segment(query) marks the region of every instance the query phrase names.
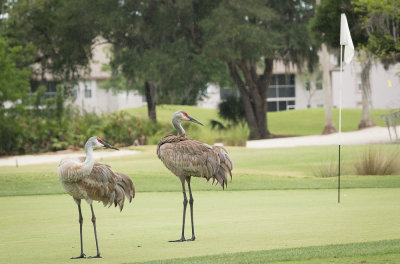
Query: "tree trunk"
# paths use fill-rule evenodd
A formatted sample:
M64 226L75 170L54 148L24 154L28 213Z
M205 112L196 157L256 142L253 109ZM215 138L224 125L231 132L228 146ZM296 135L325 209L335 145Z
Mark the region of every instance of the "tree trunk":
M322 134L329 134L337 132L337 130L333 122L332 113L332 104L333 106L332 97L332 87L331 82L330 65L329 54L327 50L326 44L322 44L322 47L320 59L320 63L322 67L323 75L323 81L325 93L325 126L323 130Z
M365 60L361 60L362 72L361 71L362 91L362 118L358 126L358 129L361 129L369 127L376 126L375 125L370 115L370 108L371 102L370 104L371 92L370 79L369 77L372 64L371 60L369 59L367 54L367 58Z
M149 81L145 81L145 93L147 104L148 114L148 118L153 121L156 122L156 101L155 87Z
M266 64L264 72L261 76L257 75L255 66L250 62L242 60L234 63L232 62L228 63L231 76L238 87L245 111L246 120L250 130L250 139L260 139L269 137L271 135L267 127L267 120L266 93L272 73L272 60L266 60ZM238 72L238 68L242 71L245 81L243 81Z
M231 76L235 82L239 90L244 108L245 112L246 121L247 121L250 131L249 139L259 139L260 137L257 124L255 117L255 116L248 92L243 81L242 80L237 70L236 66L232 63L228 63L228 66Z

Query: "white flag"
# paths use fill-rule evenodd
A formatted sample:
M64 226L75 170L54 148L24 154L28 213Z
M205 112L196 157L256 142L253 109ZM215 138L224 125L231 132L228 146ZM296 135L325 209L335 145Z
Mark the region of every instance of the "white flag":
M341 15L340 38L340 45L344 45L345 47L344 56L344 60L346 64L350 63L354 55L354 47L351 36L347 21L346 15L343 12Z

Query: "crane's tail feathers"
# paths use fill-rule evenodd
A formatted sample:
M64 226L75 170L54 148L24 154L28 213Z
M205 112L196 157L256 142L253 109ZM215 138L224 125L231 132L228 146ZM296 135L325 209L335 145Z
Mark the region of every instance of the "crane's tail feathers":
M212 184L214 184L215 180L221 185L223 189L228 186L227 185L228 179L227 180L227 175L229 174L232 181L232 174L231 172L233 168L232 161L227 152L225 148L220 146L214 146L213 149L218 156L218 163L212 162L212 160L207 160L206 164L207 165L202 167L202 175L204 170L207 170L207 177L205 177L209 180L210 173L213 180ZM216 164L212 166L211 165L211 164Z
M231 179L232 181L232 175L231 171L228 166L224 163L221 163L221 167L225 170L225 172L229 173Z
M124 206L125 198L126 197L130 203L135 196L135 189L134 185L132 181L129 177L124 174L120 173L116 173L118 177L118 178L115 191L116 192L116 196L114 202L115 208L118 204L121 212Z

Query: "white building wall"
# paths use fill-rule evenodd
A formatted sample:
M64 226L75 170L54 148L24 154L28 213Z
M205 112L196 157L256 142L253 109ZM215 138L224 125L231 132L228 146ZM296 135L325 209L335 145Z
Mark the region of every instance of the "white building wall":
M217 108L219 103L221 102L220 89L219 85L211 83L209 83L206 92L206 96L205 96L200 100L196 103L198 107L215 109Z
M73 102L73 104L88 112L104 113L142 106L147 104L143 101L143 97L136 92L137 91L132 91L128 93L124 92L114 93L98 87L98 82L95 80L87 80L83 81L79 81L77 89L76 98ZM91 97L85 97L85 85L89 84L91 87Z
M118 92L108 91L99 87L98 84L111 76L110 71L105 71L103 66L108 64L110 60L110 45L103 39L99 38L93 48L93 58L90 67L90 72L83 74L83 78L78 83L76 90L76 98L73 102L73 104L89 112L104 113L142 106L147 104L146 103L141 95L136 91L131 91L128 93L124 91ZM91 97L85 97L85 85L89 85L91 88Z
M371 69L370 75L372 108L377 109L393 109L400 108L400 76L395 74L400 68L400 64L392 66L386 71L380 63L376 63ZM342 108L361 108L362 104L362 93L358 86L361 79L361 72L362 70L359 64L355 60L352 63L343 67L342 104ZM340 70L337 70L332 73L333 101L334 107L339 107Z
M377 108L391 109L400 108L400 75L395 74L400 71L400 64L391 67L386 71L383 66L379 64L373 67L373 71L371 75L372 95L373 108Z
M400 76L398 73L400 70L400 64L394 65L385 70L382 64L377 63L371 67L370 78L372 98L372 108L377 109L396 109L400 108ZM343 67L343 75L342 108L361 108L362 96L361 90L359 90L359 84L361 72L360 64L354 60L352 63ZM325 93L324 89L320 90L316 90L312 96L303 86L298 74L296 74L295 81L295 91L296 95L295 100L295 109L306 109L309 101L309 97L311 96L311 108L324 107L325 103ZM207 93L207 97L197 103L199 107L210 108L217 108L218 104L221 100L218 85L210 84ZM336 67L332 72L333 107L338 108L339 104L340 70ZM295 68L285 68L281 63L274 63L274 74L288 74L297 72ZM285 100L288 98L281 98L280 100Z
M304 109L308 108L308 104L310 103L310 108L312 108L323 107L325 98L324 97L324 90L318 90L315 88L315 84L310 84L312 85L312 89L308 91L303 87L303 85L298 77L298 75L296 75L295 82L295 91L296 95L295 102L296 100L296 105L295 109Z

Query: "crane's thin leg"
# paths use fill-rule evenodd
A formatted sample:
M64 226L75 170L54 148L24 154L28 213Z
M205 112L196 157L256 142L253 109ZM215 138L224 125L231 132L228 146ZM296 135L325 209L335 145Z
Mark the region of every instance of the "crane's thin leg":
M189 201L190 209L191 219L192 235L191 239L187 239L186 241L193 241L195 240L194 227L193 210L193 206L194 200L192 195L190 183L191 179L191 177L186 177L187 185L188 183L189 195Z
M92 221L94 229L95 238L97 251L97 255L96 256L92 256L88 258L101 258L99 250L97 237L96 226L96 219L93 208L92 204L90 204L92 215Z
M169 241L170 242L182 242L187 240L185 239L184 235L185 221L186 209L188 201L187 199L185 187L185 179L183 178L181 179L182 185L182 190L184 199L183 202L183 217L182 228L182 232L181 239L177 240Z
M81 251L81 255L77 257L73 257L70 259L74 259L85 258L85 253L84 255L83 250L82 233L82 229L83 219L81 211L81 200L77 199L74 199L78 206L79 215L80 231L80 241Z

